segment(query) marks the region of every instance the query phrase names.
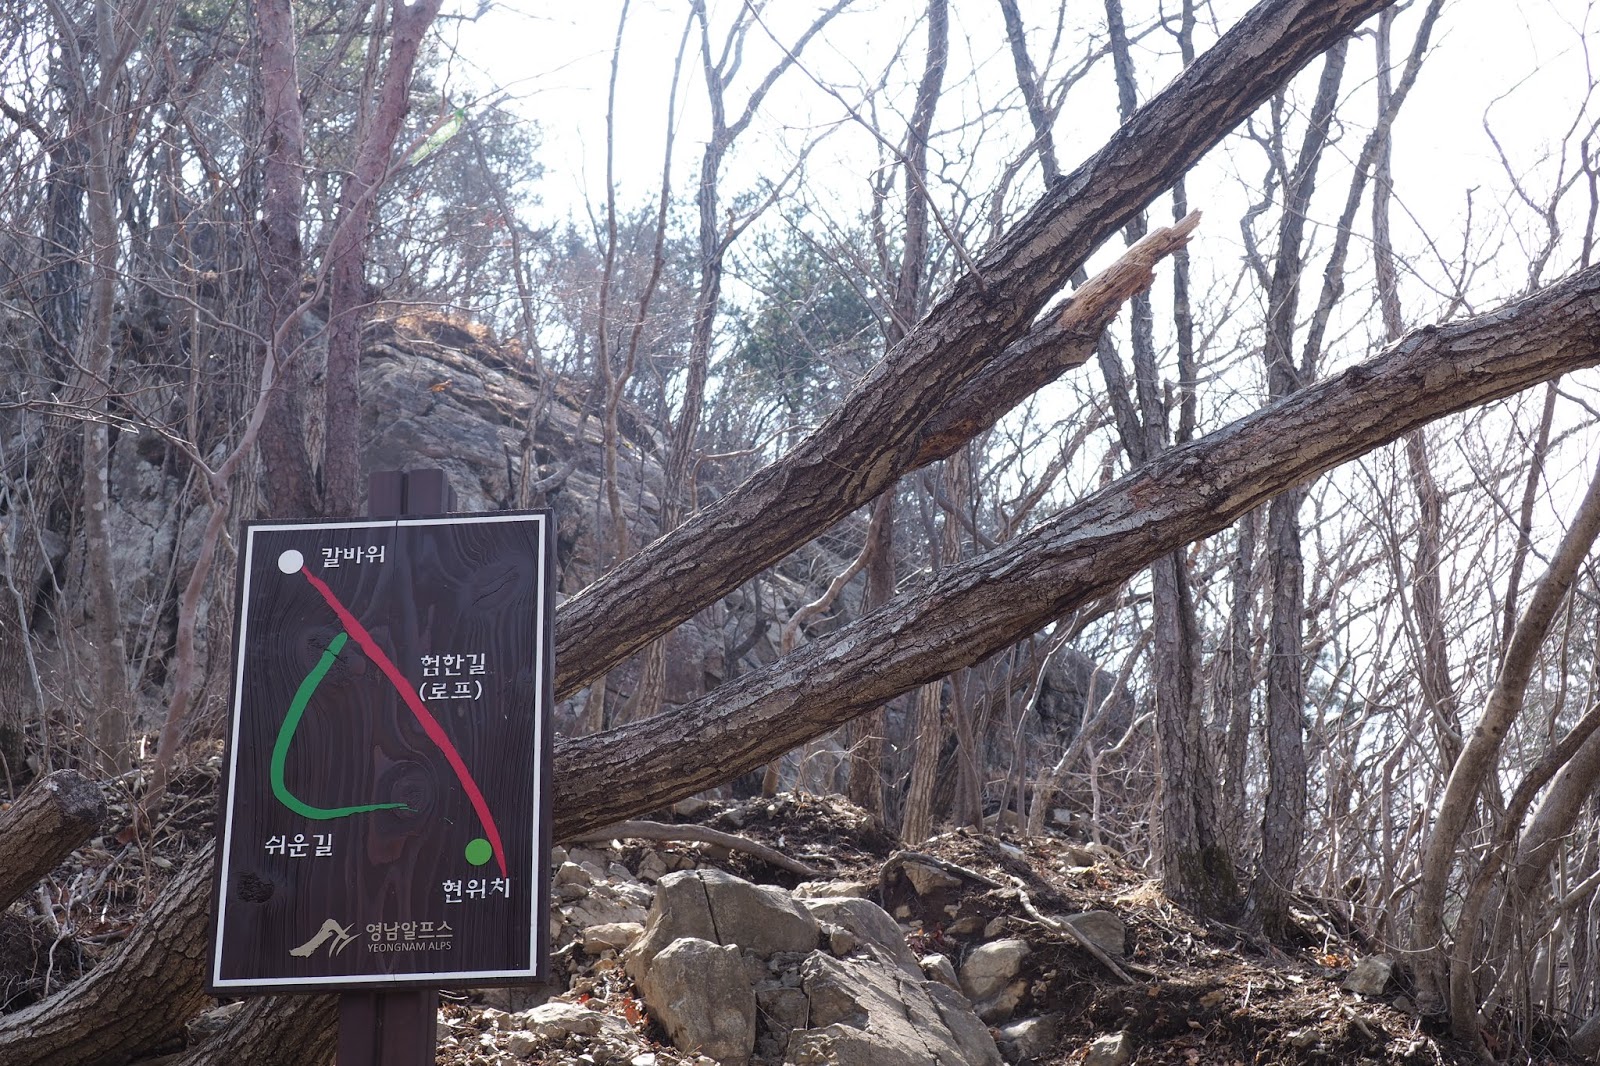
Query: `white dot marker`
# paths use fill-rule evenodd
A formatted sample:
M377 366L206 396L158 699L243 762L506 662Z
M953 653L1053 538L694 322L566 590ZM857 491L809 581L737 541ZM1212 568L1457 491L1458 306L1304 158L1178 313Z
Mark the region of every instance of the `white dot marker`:
M282 552L278 558L278 566L281 572L288 574L298 573L304 567L304 558L301 552L297 550L292 549Z

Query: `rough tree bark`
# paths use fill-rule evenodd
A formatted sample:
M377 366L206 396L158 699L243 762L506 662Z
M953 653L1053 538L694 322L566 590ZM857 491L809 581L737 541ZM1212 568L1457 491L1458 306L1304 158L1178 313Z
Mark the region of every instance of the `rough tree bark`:
M1592 333L1600 319L1599 267L1588 269L1527 299L1465 321L1415 331L1381 355L1165 454L998 550L950 568L922 594L901 600L671 713L564 745L557 755L557 835L564 835L692 795L839 724L884 700L993 653L1117 584L1165 552L1212 533L1269 498L1438 418L1496 399L1572 369L1600 364Z
M1260 856L1245 908L1251 924L1271 938L1280 939L1287 933L1289 902L1299 870L1307 800L1307 771L1304 747L1304 581L1299 513L1305 494L1301 486L1273 498L1267 509L1268 575L1271 591L1265 709L1268 786L1264 799ZM1291 171L1280 153L1273 162L1283 181L1284 209L1268 292L1268 321L1263 350L1271 399L1282 399L1306 385L1314 372L1314 364L1295 369L1294 337L1305 258L1305 223L1323 152L1330 139L1347 53L1346 41L1329 51L1299 154Z
M1212 753L1203 728L1196 685L1199 670L1198 627L1184 553L1179 549L1152 564L1152 647L1159 823L1156 845L1165 893L1207 914L1229 914L1236 904L1234 864L1220 825ZM1140 292L1130 300L1133 380L1130 388L1118 353L1108 339L1097 350L1124 448L1135 465L1147 462L1168 448L1169 411L1161 384L1155 340L1152 302L1148 292ZM1135 73L1120 0L1104 0L1121 117L1126 122L1136 111ZM1142 211L1130 220L1124 233L1131 246L1146 234L1147 220Z
M555 839L566 839L683 798L736 775L895 696L1000 650L1111 588L1180 545L1213 533L1267 499L1436 419L1501 397L1559 374L1600 363L1593 337L1600 324L1600 268L1596 266L1514 304L1462 322L1417 331L1372 360L1278 402L1206 437L1171 450L1001 548L952 567L920 595L904 598L693 703L638 723L558 745L554 775ZM170 1036L199 1005L211 861L209 850L182 875L146 919L146 927L80 983L0 1021L0 1061L20 1066L94 1062L110 1046L129 1056Z
M293 337L298 331L290 320L300 305L304 263L301 229L304 206L304 130L298 67L298 46L291 0L257 0L251 6L257 50L265 156L262 172L261 235L261 328L266 339L258 359L279 361L278 384L258 438L262 462L274 475L264 480L271 514L280 517L307 517L317 512L316 484L304 429L304 387L310 376L302 361L289 362L295 352L280 350L272 340L281 333Z
M53 869L100 827L108 813L99 785L70 770L60 770L41 778L0 814L0 910L8 905Z
M360 421L358 376L362 329L369 303L365 290L365 258L377 196L391 165L392 152L408 110L412 75L421 43L439 10L442 0L392 0L390 48L382 82L357 146L353 171L346 177L341 190L338 218L327 254L330 304L327 332L327 365L325 377L325 443L323 451L323 514L343 516L357 514L360 500Z
M207 1001L201 982L208 949L208 921L213 852L209 846L170 884L142 921L139 930L85 976L58 993L0 1019L0 1061L12 1066L115 1066L166 1044Z
M835 413L784 457L637 554L562 606L556 631L557 696L569 695L708 603L712 603L881 492L903 473L940 457L924 432L931 412L947 412L966 387L984 379L995 354L1021 338L1043 305L1102 242L1157 196L1304 65L1393 0L1267 0L1253 9L1167 88L1129 119L1099 152L1048 190L1043 199L964 276L909 336L868 373ZM683 595L662 595L663 576Z
M243 1062L253 1066L320 1066L331 1059L337 1040L338 998L330 995L260 996L247 1002L228 1028L196 1048L190 1050L165 1066L237 1066Z

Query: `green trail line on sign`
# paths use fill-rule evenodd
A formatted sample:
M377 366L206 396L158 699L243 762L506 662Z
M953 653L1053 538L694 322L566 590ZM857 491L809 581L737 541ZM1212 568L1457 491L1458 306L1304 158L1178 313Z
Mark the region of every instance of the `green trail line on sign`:
M285 783L285 765L294 734L315 691L331 668L341 650L349 638L347 633L341 632L334 638L317 663L301 683L293 698L276 739L271 759L270 776L272 790L280 803L296 813L309 819L328 820L385 809L408 809L405 803L382 803L330 808L318 808L305 803L291 793Z

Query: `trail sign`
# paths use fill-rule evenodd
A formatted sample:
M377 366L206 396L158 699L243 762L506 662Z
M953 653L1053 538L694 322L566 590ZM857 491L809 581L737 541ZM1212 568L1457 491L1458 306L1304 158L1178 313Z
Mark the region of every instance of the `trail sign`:
M552 565L554 536L548 511L336 522L247 523L239 579L232 714L223 790L210 989L220 994L477 984L544 977L548 892Z

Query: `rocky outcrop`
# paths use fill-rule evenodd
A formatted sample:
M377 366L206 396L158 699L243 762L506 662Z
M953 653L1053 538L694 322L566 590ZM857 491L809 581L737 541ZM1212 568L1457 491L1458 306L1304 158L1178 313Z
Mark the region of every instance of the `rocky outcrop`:
M637 979L642 996L680 1051L704 1053L725 1066L742 1066L749 1061L756 1042L756 995L737 944L719 945L694 937L674 939L642 968Z
M740 1066L752 1059L795 1066L898 1066L998 1066L1001 1060L992 1037L964 994L937 979L929 980L899 925L875 903L855 896L796 900L782 889L754 884L708 867L661 877L644 932L624 954L626 968L639 987L647 1009L660 1020L676 1047Z

